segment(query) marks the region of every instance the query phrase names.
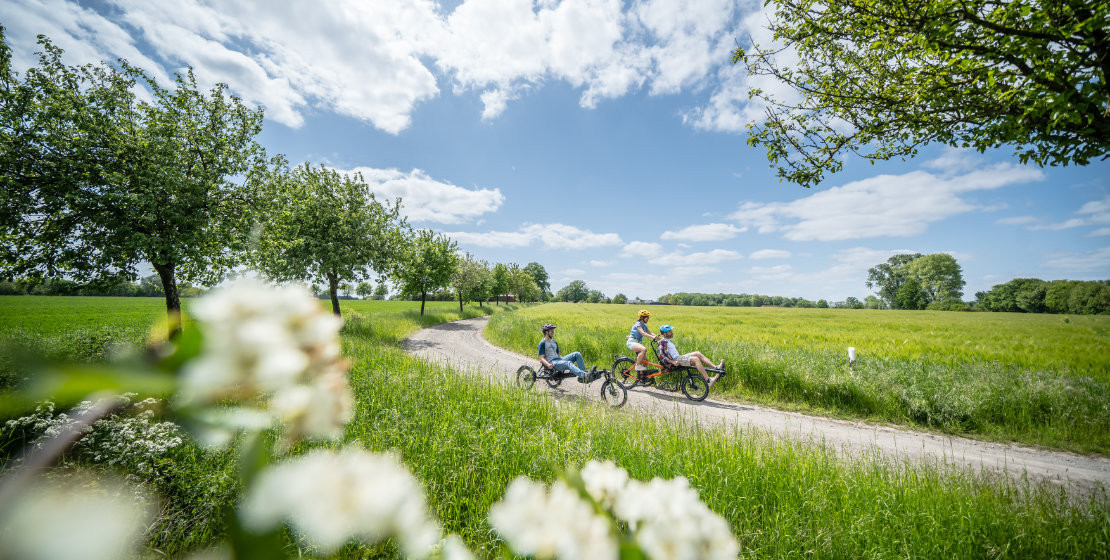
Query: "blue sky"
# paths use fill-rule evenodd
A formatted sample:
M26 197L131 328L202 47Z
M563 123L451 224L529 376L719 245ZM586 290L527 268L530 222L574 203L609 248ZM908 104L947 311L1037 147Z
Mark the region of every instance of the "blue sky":
M388 0L309 2L290 1L116 0L112 1L8 0L0 5L0 17L20 72L34 61L35 35L44 33L65 50L70 64L125 58L167 82L171 73L192 65L202 83L226 82L249 103L266 108L261 143L291 160L361 171L378 195L402 198L411 224L450 234L464 250L491 262L542 263L549 272L554 290L577 278L609 295L650 298L677 291L755 293L835 300L867 296L866 270L898 252L950 252L964 268L965 297L1016 277L1110 279L1110 160L1079 168L1024 167L1005 149L980 154L931 145L910 161L876 163L848 159L843 170L812 190L777 181L763 151L747 147L744 125L761 113L746 97L750 82L728 59L738 37L767 38L758 1L476 0L441 2Z

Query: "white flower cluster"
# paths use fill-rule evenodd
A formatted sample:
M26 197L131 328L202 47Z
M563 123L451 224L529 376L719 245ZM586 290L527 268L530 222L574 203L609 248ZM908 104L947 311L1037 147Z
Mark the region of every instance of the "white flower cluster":
M441 541L441 527L428 516L423 488L399 459L392 455L373 454L350 446L340 451L316 450L263 471L249 489L239 509L239 515L245 527L254 531L268 531L287 521L306 541L327 555L353 539L372 543L392 536L398 540L405 555L409 557L426 557ZM448 553L459 554L457 540L448 539Z
M626 471L612 463L591 461L580 471L588 500L561 481L553 483L548 493L543 484L520 477L511 484L502 500L490 509L490 523L515 553L538 558L617 558L619 550L617 528L622 528L640 550L651 560L736 559L739 547L726 521L707 507L683 476L668 480L656 478L646 483L630 479Z
M253 280L242 280L198 300L191 310L200 324L204 339L203 353L185 365L179 397L184 406L200 406L227 401L254 402L261 397L267 410L287 425L287 442L303 438L339 439L353 414L353 398L346 373L346 363L341 359L338 334L342 324L341 319L323 310L307 289L299 286L271 287Z
M504 538L511 549L518 554L542 559L555 558L612 559L617 557L618 545L611 522L595 512L594 508L580 497L578 492L560 481L555 482L548 491L544 484L521 476L510 483L502 501L490 507L489 520L494 529Z
M97 463L127 467L131 472L145 477L153 474L157 460L169 451L183 443L179 427L173 422L154 422L153 418L159 402L152 397L132 404L130 400L135 394L131 393L123 395L124 402L120 411L106 416L83 429L84 435L73 444L73 450L84 454ZM75 418L66 413L54 414L54 403L47 401L40 404L33 414L5 422L4 433L8 438L20 435L27 438L33 447L38 448L76 422ZM93 401L83 401L75 407L74 411L78 417L94 405Z
M114 480L102 476L95 479L80 477L68 477L58 480L40 480L21 491L0 514L0 558L56 560L79 558L86 560L111 560L134 557L152 513L149 500L134 489Z

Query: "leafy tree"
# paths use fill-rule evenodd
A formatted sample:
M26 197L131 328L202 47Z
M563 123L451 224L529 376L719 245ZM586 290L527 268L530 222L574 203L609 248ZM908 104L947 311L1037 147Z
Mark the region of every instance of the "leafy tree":
M522 269L531 276L541 293L546 294L550 291L549 275L548 274L544 267L537 262L530 262Z
M373 286L370 282L364 281L358 282L355 292L360 298L365 299L372 295L374 290Z
M451 279L451 283L459 300L460 314L463 310L464 301L478 301L480 305L487 297L492 280L488 264L483 261L479 261L469 254L467 254L458 260L458 265Z
M898 289L895 297L895 301L898 309L915 310L924 309L928 302L926 293L923 289L919 280L913 276L909 276Z
M913 156L918 147L932 142L981 150L1010 145L1021 161L1045 165L1087 164L1091 159L1104 158L1110 149L1110 84L1110 32L1110 2L1087 0L936 0L910 1L862 0L768 0L774 11L768 26L784 49L774 50L759 45L734 50L732 62L744 64L750 76L768 76L794 90L794 95L779 99L771 90L752 89L750 95L767 106L765 122L749 124L749 145L764 146L779 177L807 187L840 170L848 152L874 161Z
M916 258L906 266L907 274L914 276L919 280L922 289L925 293L927 302L940 301L946 299L959 299L962 295L965 282L962 277L962 270L954 257L945 253L935 253Z
M574 280L557 292L556 297L557 301L578 302L586 300L589 294L589 290L585 282L581 280Z
M845 301L845 307L852 309L864 309L864 304L857 298L849 296Z
M540 298L541 292L534 279L526 270L521 268L518 265L514 264L509 267L509 289L516 297L517 301L524 302L535 301Z
M601 291L597 290L590 290L587 295L586 300L589 303L598 303L602 301L605 296Z
M39 61L21 81L11 68L11 52L0 31L0 249L0 274L74 279L108 285L136 278L139 263L150 262L159 276L170 315L180 311L178 280L213 284L243 260L256 207L256 182L265 155L254 138L260 131L263 111L249 109L222 84L206 93L198 87L191 69L167 89L128 62L70 67L61 62L62 51L42 37ZM136 83L146 92L137 96Z
M816 303L816 308L828 308L829 306L827 300L821 299L819 299Z
M373 299L381 301L382 300L386 300L388 296L388 287L384 280L379 282L378 286L375 289L373 295Z
M509 266L502 263L497 263L492 270L491 290L497 299L498 306L500 303L503 295L507 293L510 289L510 282L511 278Z
M881 299L873 295L867 295L864 301L864 304L867 309L885 309L886 305Z
M419 230L414 238L408 244L399 265L394 268L393 275L400 284L402 293L413 295L419 294L421 298L421 314L423 316L428 293L448 286L455 271L459 257L456 252L457 247L455 242L449 238L429 230Z
M305 163L290 171L283 165L275 166L267 180L267 195L272 202L258 233L258 245L252 256L253 265L268 277L281 282L292 280L323 283L327 288L334 314L340 315L338 294L341 283L355 280L374 271L388 271L397 263L404 248L404 220L399 217L399 201L392 204L378 202L360 175L348 176L322 166L314 167Z
M622 293L619 293L612 297L612 303L617 304L626 304L628 300L627 296Z
M909 272L904 266L924 255L918 253L911 254L897 254L889 258L887 262L877 265L869 270L866 285L869 289L879 288L879 295L892 309L900 309L897 299L897 292L905 282Z

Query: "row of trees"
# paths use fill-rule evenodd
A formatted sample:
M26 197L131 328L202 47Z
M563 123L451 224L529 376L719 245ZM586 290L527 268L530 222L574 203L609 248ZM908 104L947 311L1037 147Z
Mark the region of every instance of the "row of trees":
M658 302L671 305L751 307L771 306L809 308L854 308L861 309L865 308L880 309L885 308L884 302L873 296L869 296L863 301L851 296L843 301L829 302L823 298L815 301L798 297L768 296L759 294L697 293L676 293L663 295Z
M11 281L0 281L0 295L34 295L57 296L122 296L145 297L163 297L164 294L160 280L156 274L141 278L138 282L119 281L111 284L102 284L98 283L82 284L64 278L60 279L49 278L43 279L22 279ZM185 284L178 287L183 296L196 296L203 292L200 288Z
M283 156L268 156L255 139L261 128L262 110L248 108L222 84L205 93L190 70L168 88L126 62L71 67L62 63L62 51L41 36L39 62L22 77L13 71L11 50L0 32L0 279L59 282L68 286L116 286L133 281L142 262L149 262L155 270L170 313L180 312L180 282L211 286L248 266L276 281L301 281L325 286L337 315L339 287L363 281L375 272L393 279L404 294L422 297L454 283L461 302L512 292L522 301L539 300L549 287L543 266L487 265L459 255L454 241L429 230L412 230L400 215L400 201L378 201L363 178L308 164L291 167Z
M1078 281L1060 280L1048 281L1032 278L1021 278L993 286L991 290L976 293L977 305L979 309L988 311L1042 313L1097 314L1110 313L1110 280L1098 281Z

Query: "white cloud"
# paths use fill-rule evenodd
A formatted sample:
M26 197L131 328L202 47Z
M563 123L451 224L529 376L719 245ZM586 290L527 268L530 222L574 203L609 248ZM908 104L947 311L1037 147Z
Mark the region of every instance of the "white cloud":
M620 252L620 257L635 257L650 258L658 256L662 251L662 247L659 243L634 241L627 244Z
M958 195L965 192L991 189L1044 179L1043 173L1037 169L1007 164L998 164L958 175L941 177L920 170L900 175L881 175L835 187L786 203L765 203L745 202L730 217L743 225L757 228L760 233L780 232L786 239L827 241L879 237L907 237L923 233L932 223L976 208Z
M1078 217L1068 219L1062 222L1047 224L1039 224L1037 218L1030 216L1025 216L1002 219L995 223L1011 225L1026 225L1026 229L1030 231L1057 231L1089 226L1110 226L1110 195L1098 200L1090 201L1084 204L1076 213ZM1110 228L1100 227L1087 234L1088 237L1110 234Z
M734 260L742 258L741 254L730 250L716 249L708 252L701 252L684 255L680 254L672 254L658 255L648 261L652 264L667 266L707 266L729 260Z
M580 276L584 275L587 271L580 269L566 269L557 271L565 278L568 278L576 276Z
M614 264L610 261L598 260L591 260L587 263L591 266L596 267L608 267Z
M720 241L729 239L734 237L739 233L746 231L746 228L739 228L730 224L713 223L707 224L689 226L677 231L666 231L661 235L661 239L669 239L689 241Z
M1082 277L1103 279L1110 276L1110 247L1104 247L1084 253L1066 252L1054 254L1046 261L1045 266L1055 275L1062 277Z
M462 244L486 247L523 247L538 241L548 249L582 249L618 245L623 243L617 233L595 233L572 226L557 223L555 224L527 224L516 232L450 232L445 234Z
M790 278L794 275L791 265L785 264L768 267L764 267L756 266L749 269L750 273L757 278L763 280L782 280Z
M433 0L336 0L314 4L292 0L247 0L235 3L212 0L109 0L109 6L96 12L66 0L9 0L0 9L19 65L31 62L35 34L44 32L69 52L72 62L83 63L125 57L164 81L169 72L191 64L203 86L225 81L248 102L266 107L266 117L293 127L302 126L305 113L322 109L362 120L395 135L409 126L415 106L440 94L433 67L443 74L455 92L478 91L484 106L482 119L495 119L523 92L553 80L564 81L581 91L580 106L591 109L603 100L622 96L646 86L652 96L703 87L716 79L715 68L729 65L721 57L735 37L740 7L731 0L563 0L464 0L449 13Z
M402 213L410 220L415 222L426 221L447 224L463 223L489 212L495 212L505 200L499 189L468 189L433 179L424 170L416 169L406 173L395 169L379 169L367 167L357 167L341 173L360 173L378 198L391 201L398 197L402 199Z
M946 175L972 170L980 164L981 159L974 150L946 147L942 155L932 160L924 162L925 167L936 170Z
M764 249L753 252L748 258L755 260L766 259L776 259L789 258L792 252L783 250Z

